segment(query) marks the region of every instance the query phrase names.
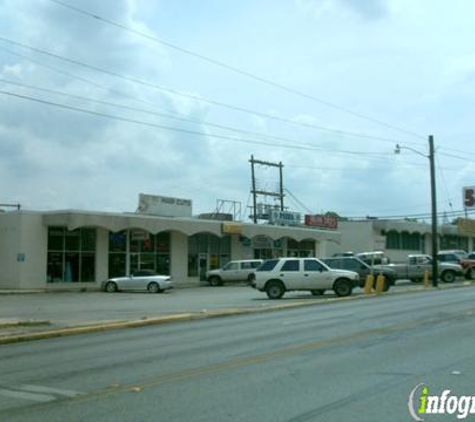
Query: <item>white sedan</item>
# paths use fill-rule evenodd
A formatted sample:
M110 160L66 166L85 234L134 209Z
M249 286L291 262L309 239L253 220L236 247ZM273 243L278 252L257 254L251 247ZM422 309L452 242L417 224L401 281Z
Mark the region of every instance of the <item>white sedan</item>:
M118 291L147 291L151 293L157 293L174 288L174 283L170 276L157 274L153 271L149 270L140 270L128 276L110 278L102 283L102 290L111 293Z

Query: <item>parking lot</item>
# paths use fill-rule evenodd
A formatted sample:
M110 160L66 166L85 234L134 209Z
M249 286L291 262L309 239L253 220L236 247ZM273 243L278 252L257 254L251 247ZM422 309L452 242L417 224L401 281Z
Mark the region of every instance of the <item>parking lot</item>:
M226 315L233 313L256 312L298 306L308 306L340 300L331 291L322 296L316 297L307 292L289 292L280 300L269 300L265 293L259 292L244 284L217 287L204 286L193 288L184 288L160 294L137 293L74 292L52 293L22 293L0 292L0 337L32 332L37 332L83 326L165 318L172 316L185 316L200 317ZM387 294L381 296L422 292L432 289L400 279ZM470 282L460 279L452 284L439 283L439 289L451 289L471 286ZM362 289L356 288L351 296L342 300L374 299L375 295L365 296Z

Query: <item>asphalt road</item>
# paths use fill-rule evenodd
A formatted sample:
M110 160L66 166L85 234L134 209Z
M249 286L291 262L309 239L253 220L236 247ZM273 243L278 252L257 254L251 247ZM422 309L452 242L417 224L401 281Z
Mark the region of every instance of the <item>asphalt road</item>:
M317 421L411 421L407 404L410 391L423 381L433 394L449 388L455 394L475 396L475 288L467 288L426 292L422 294L390 295L370 300L342 301L323 306L316 306L252 315L203 320L129 330L124 330L0 346L0 417L6 421L192 421L221 422L225 421L292 422ZM425 420L457 420L455 415L427 415Z

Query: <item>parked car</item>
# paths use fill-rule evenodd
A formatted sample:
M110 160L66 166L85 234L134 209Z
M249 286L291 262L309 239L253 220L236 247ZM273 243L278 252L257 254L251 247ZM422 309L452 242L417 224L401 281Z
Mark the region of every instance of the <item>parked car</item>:
M231 261L224 266L223 268L211 270L206 272L206 279L211 286L220 286L227 282L235 282L244 281L251 282L253 272L265 261L258 259L252 260L241 260Z
M377 275L382 274L385 278L384 291L388 291L391 285L394 285L397 278L397 274L394 270L387 268L373 268L369 265L360 259L355 257L332 257L322 259L323 262L333 269L340 269L353 271L359 273L359 286L364 287L368 275L371 274Z
M462 266L464 275L466 279L475 279L475 259L470 259L468 253L462 250L441 250L437 255L437 259L442 263L451 263L458 264Z
M397 279L408 279L414 282L420 282L424 279L425 273L428 270L430 278L432 275L432 259L429 255L421 254L413 254L408 256L406 263L392 264L380 266L381 268L391 269L396 272ZM447 263L438 263L438 269L439 275L444 283L453 283L457 276L463 276L463 271L461 266L457 264Z
M111 293L118 291L147 291L151 293L157 293L174 288L174 283L170 276L166 275L160 275L152 270L139 270L128 276L110 278L102 283L102 290Z
M347 252L341 252L335 253L331 256L334 257L352 257L356 255L353 252L349 251Z
M383 251L374 251L372 252L367 252L357 253L356 256L358 258L365 262L369 265L381 265L389 264L390 260Z
M327 290L333 290L337 296L346 296L351 295L353 287L359 286L359 277L356 272L341 270L333 270L316 258L280 258L265 261L256 271L251 285L258 290L266 293L270 299L280 299L288 291L309 291L315 295L322 295Z

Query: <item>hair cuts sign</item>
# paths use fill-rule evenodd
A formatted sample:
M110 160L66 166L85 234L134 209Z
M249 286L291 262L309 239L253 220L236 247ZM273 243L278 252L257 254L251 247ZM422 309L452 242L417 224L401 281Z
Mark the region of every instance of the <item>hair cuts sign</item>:
M152 195L139 193L139 200L138 213L143 214L170 217L192 217L192 201L188 199L184 199Z

